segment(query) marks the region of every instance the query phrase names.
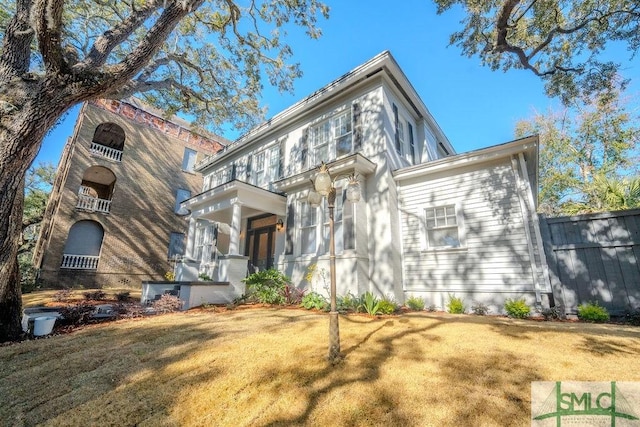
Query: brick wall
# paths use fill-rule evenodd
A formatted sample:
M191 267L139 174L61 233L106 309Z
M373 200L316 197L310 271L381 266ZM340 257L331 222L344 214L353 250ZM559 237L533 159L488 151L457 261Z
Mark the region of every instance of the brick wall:
M79 120L80 125L75 136L68 175L61 185L59 206L53 217L51 230L47 242L43 244L44 254L42 259L40 281L46 286L56 287L65 286L103 287L140 286L141 280L159 280L171 266L167 258L170 232L187 233L187 220L174 213L176 189L190 190L192 195L199 193L202 187L202 176L180 170L185 146L198 151L198 157L213 153L222 147L217 141L190 133L188 129L128 104L116 101L101 101L86 105ZM105 231L97 271L72 271L60 269L65 244L70 227L79 220L97 221ZM76 210L78 191L86 170L92 166L102 166L115 173L116 179L109 215ZM114 123L123 129L126 135L121 163L93 155L89 150L97 126L105 122Z

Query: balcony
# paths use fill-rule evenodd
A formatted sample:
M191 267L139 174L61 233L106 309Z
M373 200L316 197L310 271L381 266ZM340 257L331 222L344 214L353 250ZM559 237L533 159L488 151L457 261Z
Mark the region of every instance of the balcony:
M111 200L102 199L92 195L93 189L85 186L81 186L79 192L78 197L78 201L76 207L77 209L86 210L92 212L97 212L109 214L110 210Z
M61 268L67 269L84 270L96 270L98 266L99 256L81 255L67 254L63 254L63 258Z
M111 160L118 162L121 162L123 151L93 142L90 147L90 151L93 155Z

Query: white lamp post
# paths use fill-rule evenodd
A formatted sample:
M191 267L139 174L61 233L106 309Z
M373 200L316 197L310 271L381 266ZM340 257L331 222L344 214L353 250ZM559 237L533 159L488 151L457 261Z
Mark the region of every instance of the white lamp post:
M340 358L340 344L338 316L336 298L335 244L334 237L334 211L336 195L335 182L340 176L332 180L326 164L323 161L318 172L313 180L314 187L309 191L308 200L309 204L313 207L318 207L321 203L323 197L327 198L329 215L330 241L329 247L330 251L330 315L329 342L329 352L328 359L333 363L337 362ZM346 192L347 200L353 203L359 202L361 195L360 186L355 174L348 176L348 181Z

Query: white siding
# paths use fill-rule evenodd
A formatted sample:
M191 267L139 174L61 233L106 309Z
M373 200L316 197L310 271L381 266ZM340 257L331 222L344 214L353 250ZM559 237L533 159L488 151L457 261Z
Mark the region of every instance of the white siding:
M436 304L441 303L449 293L467 297L469 307L475 294L492 293L513 293L512 297L519 297L518 293L533 293L534 287L533 270L514 175L509 158L469 168L458 168L444 174L430 175L410 180L402 181L400 185L402 241L404 256L404 288L407 293L425 292L437 295L434 299ZM454 203L461 207L466 246L454 249L430 249L425 246L425 207L447 205Z

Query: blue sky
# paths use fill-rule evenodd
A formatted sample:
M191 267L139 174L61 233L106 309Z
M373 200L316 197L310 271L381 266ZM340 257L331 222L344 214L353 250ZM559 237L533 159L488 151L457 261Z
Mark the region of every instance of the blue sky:
M460 27L461 11L450 11L438 17L434 3L423 0L406 0L393 2L372 1L327 1L331 8L330 20L319 22L324 34L319 40L311 40L299 33L291 33L288 40L294 51L294 61L299 62L304 73L303 77L295 81L295 94L282 94L266 85L263 94L263 105L268 106L268 117L275 114L383 51L390 50L432 114L459 153L513 140L514 126L518 120L530 117L536 111L543 112L552 106L558 106L558 102L545 96L542 82L531 73L523 70L493 71L480 65L479 59L462 57L457 47L448 45L449 35ZM57 163L64 143L72 133L79 108L75 108L66 117L47 137L36 161L47 161ZM625 66L624 76L634 79L627 95L637 98L640 91L640 68L637 60L630 62L626 51L618 58ZM230 133L223 136L233 140L238 134Z

